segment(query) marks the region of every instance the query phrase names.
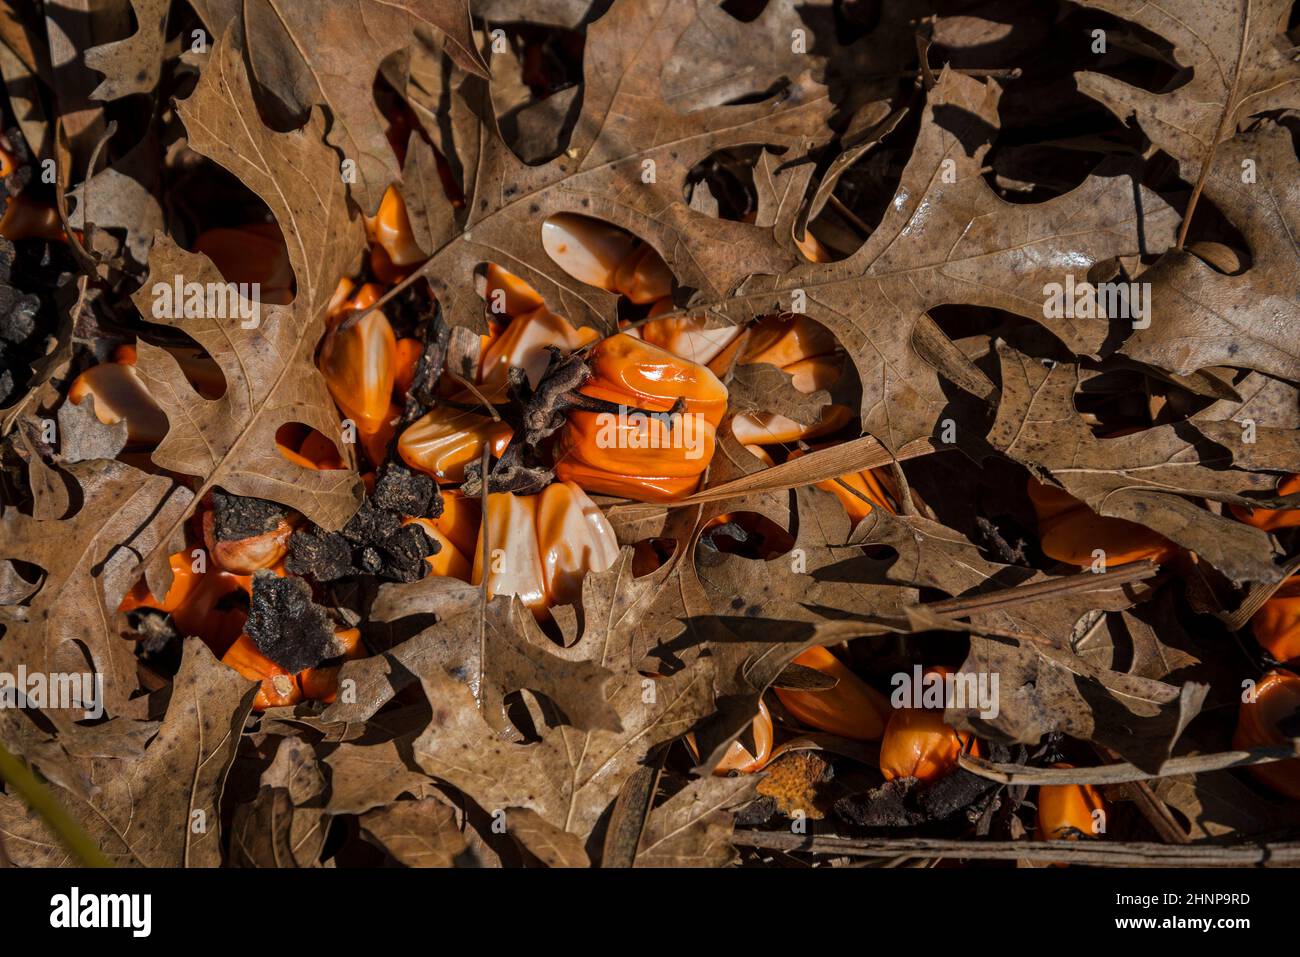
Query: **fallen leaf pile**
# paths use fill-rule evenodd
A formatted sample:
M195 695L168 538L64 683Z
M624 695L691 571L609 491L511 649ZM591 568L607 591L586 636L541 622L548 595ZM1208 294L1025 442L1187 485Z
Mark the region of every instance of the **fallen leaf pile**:
M1006 865L1300 862L1300 131L1300 16L1288 0L863 1L855 0L318 0L14 0L0 12L0 183L0 743L37 775L0 789L0 851L18 866L791 866L997 858Z

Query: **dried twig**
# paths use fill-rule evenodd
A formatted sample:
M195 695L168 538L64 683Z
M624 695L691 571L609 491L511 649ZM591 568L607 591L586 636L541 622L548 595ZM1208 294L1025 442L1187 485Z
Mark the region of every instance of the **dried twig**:
M991 762L965 754L959 756L959 763L973 774L1005 784L1047 785L1078 784L1104 785L1125 783L1216 771L1300 757L1300 738L1291 738L1288 744L1268 746L1203 755L1177 757L1165 761L1157 772L1147 772L1128 762L1089 768L1041 768Z
M1255 842L1227 846L1214 844L1171 845L1143 842L1112 842L1097 840L1061 841L971 841L916 838L849 838L737 829L732 838L736 845L777 851L894 859L910 857L998 860L1023 860L1047 863L1059 862L1103 866L1160 867L1198 867L1295 866L1300 863L1300 842L1271 843Z
M1009 587L976 595L942 600L916 606L926 611L950 617L960 617L975 612L1003 609L1012 606L1078 592L1090 592L1146 580L1158 575L1158 567L1148 559L1126 565L1103 575L1085 572L1045 581Z

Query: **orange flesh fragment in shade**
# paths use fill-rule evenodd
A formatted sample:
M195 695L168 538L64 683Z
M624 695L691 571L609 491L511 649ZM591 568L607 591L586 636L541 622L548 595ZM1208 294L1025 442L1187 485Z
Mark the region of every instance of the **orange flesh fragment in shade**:
M1241 521L1266 531L1272 531L1284 528L1300 526L1300 508L1279 508L1275 509L1255 508L1244 508L1230 504L1229 509L1233 515ZM1280 483L1277 491L1277 495L1288 495L1300 492L1300 474L1294 474L1289 476Z
M376 310L342 331L336 326L327 333L320 360L320 367L332 396L344 415L355 422L359 433L376 434L382 429L389 415L397 369L397 342L390 323L382 311Z
M883 734L889 707L887 699L864 682L824 647L815 647L806 650L794 659L794 663L815 669L838 679L838 683L834 688L816 692L775 688L774 692L788 711L801 722L815 728L857 740L879 740Z
M396 357L396 369L394 379L394 397L398 399L404 398L411 387L419 360L423 352L423 345L418 339L407 337L397 340Z
M259 302L270 305L284 305L292 302L294 276L287 249L278 226L271 224L252 224L241 227L208 229L195 239L195 251L208 256L228 283L259 283Z
M886 780L911 777L924 781L931 781L943 776L954 768L967 742L971 743L973 754L978 754L977 742L967 733L960 733L943 722L943 707L904 707L894 709L887 724L880 746L879 768ZM927 674L946 676L949 669L939 667L927 669Z
M465 555L436 525L434 520L426 518L408 517L403 519L403 524L419 524L431 538L439 544L439 550L434 554L426 556L431 575L456 578L468 582L472 573L472 567Z
M1290 577L1263 605L1251 619L1251 631L1256 640L1276 660L1284 663L1300 659L1300 574Z
M145 577L141 577L123 599L119 606L119 611L126 612L141 608L150 608L170 613L180 607L195 591L204 576L193 570L193 563L187 551L170 554L168 561L173 575L172 583L162 601L155 599L150 592Z
M1082 567L1090 566L1094 560L1094 550L1103 550L1108 568L1150 558L1157 562L1165 562L1179 553L1180 549L1162 536L1138 524L1117 518L1099 516L1085 504L1062 490L1029 479L1028 493L1038 517L1040 544L1045 555L1056 560Z
M1040 785L1037 794L1037 836L1039 840L1076 840L1080 838L1094 838L1098 836L1094 829L1094 811L1105 809L1105 802L1098 790L1090 785ZM1071 766L1063 764L1056 764L1062 768Z
M743 774L755 773L763 768L771 758L774 738L772 719L766 705L760 697L759 706L759 714L754 718L751 727L757 754L753 753L738 740L732 742L728 750L712 773L717 776L725 776L732 773Z
M1237 725L1232 746L1237 749L1288 744L1289 738L1278 725L1300 712L1300 676L1288 670L1276 669L1265 674L1256 685L1254 701L1242 703L1239 708ZM1300 801L1300 758L1246 766L1246 771L1267 788L1279 795Z

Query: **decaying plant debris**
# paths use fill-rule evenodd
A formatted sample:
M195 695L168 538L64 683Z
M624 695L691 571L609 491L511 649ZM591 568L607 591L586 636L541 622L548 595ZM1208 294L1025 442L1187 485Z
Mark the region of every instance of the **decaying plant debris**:
M1300 16L1288 0L886 2L859 0L411 0L274 4L264 0L8 0L0 18L5 213L0 238L0 674L93 676L75 707L32 692L0 709L0 741L41 779L0 790L3 856L17 865L268 866L831 866L858 859L1104 865L1297 863L1300 820L1300 604L1300 246ZM889 702L898 678L969 680L992 698ZM615 413L676 446L607 450L591 425ZM517 585L515 521L548 564L536 590Z

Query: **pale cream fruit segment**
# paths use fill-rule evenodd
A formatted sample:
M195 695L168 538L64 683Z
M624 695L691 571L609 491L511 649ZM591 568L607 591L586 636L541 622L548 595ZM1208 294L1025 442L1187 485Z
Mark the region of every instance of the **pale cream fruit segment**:
M133 366L110 361L93 367L80 374L69 389L69 400L79 405L87 395L93 395L95 415L102 424L111 425L123 420L127 423L128 441L134 445L155 445L165 437L169 427L167 417L149 392Z
M537 532L545 583L552 603L561 604L576 603L581 597L582 578L589 571L601 571L610 567L618 557L619 549L614 531L599 508L575 483L558 482L549 486L541 493L538 507Z
M599 221L570 214L557 214L545 219L542 228L542 243L547 254L570 275L580 281L612 292L616 290L615 275L619 266L635 249L637 241L625 231Z
M500 457L513 434L509 425L472 412L438 406L413 423L403 432L398 441L398 453L408 465L429 475L441 484L455 484L463 482L466 464L479 460L485 442L490 445L492 456Z
M548 346L554 346L567 354L598 339L598 332L589 328L578 329L542 306L512 320L502 334L493 339L484 351L480 365L480 380L485 396L495 401L506 398L509 367L522 367L530 385L536 388L549 362Z
M489 598L498 595L517 595L523 604L537 613L543 612L547 604L547 595L536 530L538 496L517 496L511 493L494 493L488 496L487 535L487 593ZM478 584L484 581L484 550L481 544L475 551L472 583Z

